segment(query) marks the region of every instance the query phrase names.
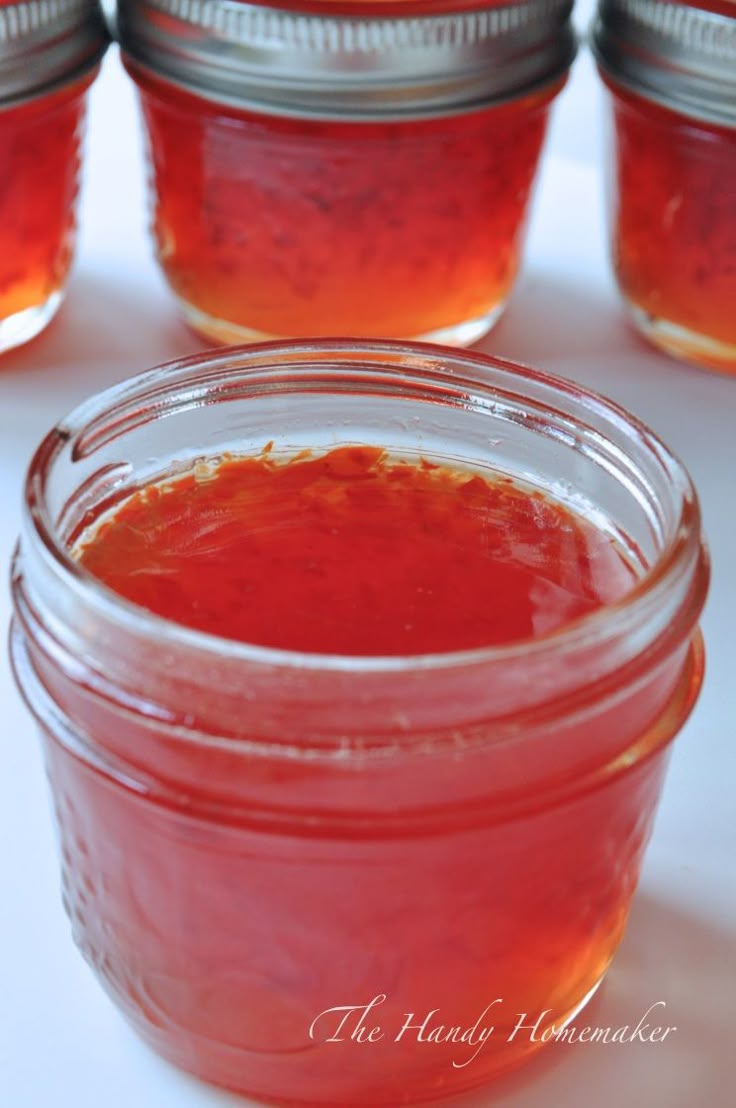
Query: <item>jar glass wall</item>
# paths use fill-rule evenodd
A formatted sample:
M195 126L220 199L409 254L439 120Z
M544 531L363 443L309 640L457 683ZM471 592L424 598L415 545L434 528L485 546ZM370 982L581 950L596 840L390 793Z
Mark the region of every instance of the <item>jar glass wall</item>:
M308 1104L390 1105L457 1094L520 1062L581 1007L604 975L624 929L673 738L694 703L703 673L697 626L708 577L695 495L681 466L651 433L616 407L567 383L499 361L420 346L332 343L258 347L196 357L132 380L86 403L48 435L30 466L22 539L14 568L13 658L18 682L41 727L61 839L65 897L76 941L125 1015L158 1051L202 1077L267 1100ZM565 503L606 531L625 551L636 581L621 599L551 633L499 647L418 656L348 657L269 649L194 631L125 602L85 572L69 551L85 522L163 474L187 474L204 458L256 454L270 438L286 453L350 444L378 445L398 456L444 460L515 479ZM418 1024L437 1009L439 1021L466 1028L495 1026L482 1043L421 1038L415 1026L400 1033L410 1011ZM376 1003L366 1019L385 1034L367 1045L348 1031L335 1040L334 1008ZM513 1031L522 1011L540 1018L536 1035Z
M612 257L617 280L639 330L653 342L678 357L727 372L736 371L736 129L697 121L625 90L608 79L613 126L609 171L609 214Z

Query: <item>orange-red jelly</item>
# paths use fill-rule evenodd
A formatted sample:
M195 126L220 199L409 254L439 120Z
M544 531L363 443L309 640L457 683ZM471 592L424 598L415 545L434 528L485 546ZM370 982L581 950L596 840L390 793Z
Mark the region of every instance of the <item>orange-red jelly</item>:
M140 88L152 162L155 239L162 269L193 325L211 337L228 341L258 337L351 334L379 337L442 335L449 340L469 341L486 329L505 303L518 267L528 205L551 101L561 84L484 109L426 119L378 121L324 121L263 115L215 104L145 74L131 63L130 68Z
M280 461L267 452L255 457L233 459L167 483L149 485L117 508L80 547L81 564L121 596L173 621L224 637L288 650L345 655L411 655L471 649L537 637L620 597L634 577L609 537L560 505L502 479L488 481L478 473L431 463L393 460L376 447L355 446Z
M721 370L736 372L736 132L736 128L699 122L633 94L611 82L614 123L614 151L610 188L610 226L614 267L621 290L634 310L639 327L653 341L676 355Z
M27 102L0 109L0 158L2 162L2 179L0 183L0 351L33 336L53 313L65 282L72 258L80 160L80 139L84 113L84 95L91 80L85 79L49 96L37 97Z

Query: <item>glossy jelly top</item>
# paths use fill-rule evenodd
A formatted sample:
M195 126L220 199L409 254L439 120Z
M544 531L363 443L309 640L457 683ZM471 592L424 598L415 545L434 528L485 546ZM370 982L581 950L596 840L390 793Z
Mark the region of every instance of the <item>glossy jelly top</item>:
M197 463L190 473L147 485L86 526L76 543L76 554L84 567L118 594L160 616L223 637L278 648L324 654L363 655L413 655L498 645L543 635L621 596L632 584L634 574L610 536L556 501L504 478L425 459L405 460L370 446L343 446L319 455L307 452L280 458L268 446L260 455Z

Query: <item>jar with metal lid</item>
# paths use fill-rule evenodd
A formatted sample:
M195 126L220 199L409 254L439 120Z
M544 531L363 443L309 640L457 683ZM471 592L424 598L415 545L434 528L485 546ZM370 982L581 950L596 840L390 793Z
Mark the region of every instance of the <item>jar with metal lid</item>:
M44 328L60 304L73 253L81 136L86 94L109 40L98 0L26 0L20 3L0 4L0 162L3 171L0 186L0 353L30 340Z
M178 0L122 0L119 11L119 32L125 63L139 87L152 166L154 229L159 261L188 321L200 332L221 341L343 333L377 337L418 337L468 343L486 331L500 314L517 270L527 209L551 101L562 86L575 50L569 0L532 0L488 9L409 18L299 13L223 0L197 6Z
M614 268L619 286L639 330L656 345L685 360L731 373L736 372L736 5L723 0L700 5L646 0L601 0L594 29L593 44L599 67L611 95L613 130L609 184L610 233Z

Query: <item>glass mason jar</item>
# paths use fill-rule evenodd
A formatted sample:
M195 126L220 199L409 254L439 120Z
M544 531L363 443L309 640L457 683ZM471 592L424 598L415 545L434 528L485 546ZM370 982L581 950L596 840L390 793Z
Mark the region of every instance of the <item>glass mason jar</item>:
M196 356L122 383L83 404L48 435L30 463L21 538L13 569L12 657L18 683L41 731L60 833L64 896L76 942L124 1014L157 1051L200 1077L269 1101L321 1105L388 1105L457 1094L522 1061L581 1008L603 977L622 936L674 736L696 700L704 666L697 624L709 578L695 494L683 468L651 432L616 406L576 386L496 359L407 344L335 342L255 346ZM523 480L594 521L624 549L636 579L622 599L532 640L459 652L389 657L314 654L256 646L184 627L131 604L98 583L68 552L88 520L165 473L185 474L205 459L256 453L271 436L287 452L345 443L378 445L403 456L444 459ZM426 1036L435 1022L476 1031L460 1041L423 1040L417 1028L430 1013ZM355 1011L338 1034L343 1006L367 1007L363 1035L380 1025L384 1038L360 1041Z
M153 200L153 226L159 262L189 324L208 337L227 342L342 334L376 337L421 337L464 344L477 338L497 320L517 272L529 200L551 102L562 86L575 50L568 0L532 0L489 10L410 18L303 13L220 0L197 6L176 0L126 0L120 5L119 32L125 63L138 86L148 138Z
M728 2L699 6L649 0L602 0L594 33L594 50L610 95L613 121L610 170L608 175L611 247L616 278L637 327L652 342L679 358L727 372L736 372L736 68L736 8Z
M59 306L72 259L85 94L94 77L109 38L97 0L28 0L18 3L0 4L0 165L3 169L0 190L0 353L30 340L46 326Z

